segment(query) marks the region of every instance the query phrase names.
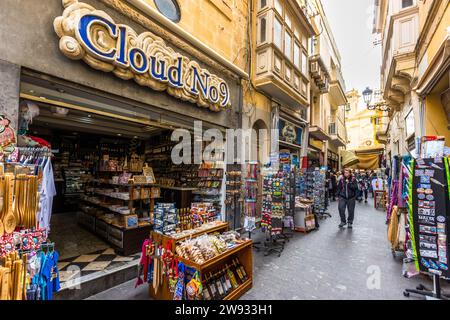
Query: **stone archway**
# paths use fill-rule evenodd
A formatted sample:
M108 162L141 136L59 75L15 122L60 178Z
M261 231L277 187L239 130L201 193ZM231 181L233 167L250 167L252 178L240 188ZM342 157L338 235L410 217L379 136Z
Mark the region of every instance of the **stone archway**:
M252 128L252 137L251 142L252 140L251 151L251 159L261 164L267 163L269 153L270 139L270 134L268 126L263 119L258 119L253 123Z

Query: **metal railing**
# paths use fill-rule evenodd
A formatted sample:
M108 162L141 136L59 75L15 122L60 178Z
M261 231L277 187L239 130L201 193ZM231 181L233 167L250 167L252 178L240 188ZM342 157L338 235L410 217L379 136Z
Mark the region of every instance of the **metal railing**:
M329 118L329 122L328 131L331 136L336 136L344 141L347 141L347 132L344 121L337 116Z

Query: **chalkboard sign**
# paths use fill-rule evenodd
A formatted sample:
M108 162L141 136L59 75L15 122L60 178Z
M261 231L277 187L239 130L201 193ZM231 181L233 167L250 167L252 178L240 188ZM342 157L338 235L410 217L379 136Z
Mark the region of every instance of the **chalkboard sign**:
M449 227L449 195L447 178L448 164L447 159L440 158L436 159L419 159L415 161L411 188L412 201L410 209L413 223L412 236L413 244L418 266L421 272L436 274L445 278L450 278L449 263L449 243L448 239Z

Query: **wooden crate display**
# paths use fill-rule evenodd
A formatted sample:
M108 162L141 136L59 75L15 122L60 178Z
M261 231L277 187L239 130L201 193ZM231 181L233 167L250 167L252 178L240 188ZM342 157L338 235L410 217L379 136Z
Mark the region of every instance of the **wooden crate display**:
M223 267L233 259L238 259L246 271L248 276L248 280L238 288L229 294L224 300L232 300L237 299L252 287L253 279L253 268L252 241L249 240L226 252L208 261L201 265L195 263L188 260L177 257L179 261L184 263L188 267L198 270L200 275L200 278L203 283L207 274ZM177 239L154 232L151 233L151 239L156 242L166 247L168 242L172 240L172 251L175 252L176 244L185 240L188 238L195 238L205 234L222 233L228 231L228 223L222 223L212 228L181 238ZM152 285L149 285L149 294L151 298L158 300L172 300L173 296L169 289L168 277L164 277L162 283L157 292L156 293Z

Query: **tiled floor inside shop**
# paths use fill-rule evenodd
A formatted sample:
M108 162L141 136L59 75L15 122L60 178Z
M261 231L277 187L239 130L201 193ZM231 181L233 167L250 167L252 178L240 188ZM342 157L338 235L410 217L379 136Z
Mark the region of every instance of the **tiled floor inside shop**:
M99 251L84 255L62 260L59 261L58 266L60 275L60 279L63 288L69 283L75 279L76 279L82 283L90 276L99 276L126 266L137 265L140 258L140 254L138 254L127 257L120 256L115 253L113 249L109 248L108 249Z
M428 278L421 276L411 279L407 279L402 276L402 256L394 258L387 242L386 235L385 213L374 209L372 200L367 204L357 204L355 225L353 230L344 229L340 231L337 226L339 222L336 202L332 203L330 210L334 217L321 222L320 230L306 235L297 233L287 246L279 259L276 254L265 257L263 253L254 251L254 287L241 299L258 299L262 300L271 299L295 300L308 299L337 299L341 300L362 299L405 299L402 292L406 288L415 288L420 282L432 288L431 282ZM135 300L148 299L148 287L144 285L135 290L133 280L89 298L104 300ZM444 288L449 289L449 284L443 284Z
M93 233L81 227L77 223L76 213L65 213L61 214L52 214L50 238L55 243L60 256L60 260L76 257L81 255L108 249L110 246Z
M140 258L140 254L124 257L116 254L109 244L105 242L91 232L78 225L76 219L76 213L65 213L52 215L52 228L50 238L56 244L60 257L58 265L62 290L73 286L82 285L88 281L117 271L124 268L136 267Z

